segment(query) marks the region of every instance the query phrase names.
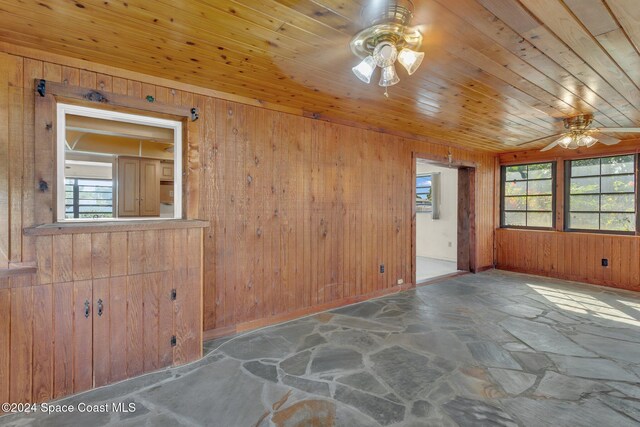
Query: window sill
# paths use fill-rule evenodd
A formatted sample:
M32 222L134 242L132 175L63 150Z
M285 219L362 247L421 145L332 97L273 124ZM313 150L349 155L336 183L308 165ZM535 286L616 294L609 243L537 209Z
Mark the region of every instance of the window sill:
M145 220L123 221L91 222L74 222L47 224L26 228L23 231L24 235L31 236L38 236L64 234L72 234L110 232L139 231L150 230L178 229L191 228L204 228L209 227L209 221L196 219L192 220L174 219L176 220Z

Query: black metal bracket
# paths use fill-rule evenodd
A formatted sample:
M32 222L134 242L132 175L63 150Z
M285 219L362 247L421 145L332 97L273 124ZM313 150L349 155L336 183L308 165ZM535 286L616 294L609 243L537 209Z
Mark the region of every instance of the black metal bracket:
M177 291L176 289L172 289L171 292L171 300L175 301L177 298Z
M199 116L197 108L193 107L195 108L191 108L191 120L194 121L198 120Z
M42 79L40 79L36 89L38 93L41 97L44 97L46 94L46 80Z
M152 103L156 100L155 99L152 95L147 95L145 99L149 102Z
M177 344L177 340L175 335L174 334L171 338L170 342L171 346L171 347L175 347Z

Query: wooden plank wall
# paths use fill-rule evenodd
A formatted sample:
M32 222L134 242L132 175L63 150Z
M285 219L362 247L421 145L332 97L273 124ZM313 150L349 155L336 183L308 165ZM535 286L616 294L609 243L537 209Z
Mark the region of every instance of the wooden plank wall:
M640 238L635 236L602 234L530 230L498 229L496 233L497 255L497 268L542 275L632 290L640 291ZM604 258L609 259L609 267L602 267L600 261Z
M204 230L204 330L235 331L278 316L303 314L323 306L345 304L354 298L393 290L400 279L410 284L412 151L431 153L446 162L449 147L360 128L327 122L207 96L194 87L192 92L157 84L167 82L150 77L142 81L129 79L130 73L85 62L81 68L66 65L80 62L59 57L56 62L0 53L0 65L10 72L0 74L0 116L10 114L9 127L0 125L0 142L11 139L10 152L0 151L0 164L12 164L9 182L0 175L0 217L10 219L0 226L0 265L35 261L35 246L19 231L35 222L33 208L37 179L31 166L39 155L34 149L33 78L39 78L144 98L151 94L157 101L199 107L200 119L188 130L196 135L188 154L188 173L195 174L197 184L187 189L189 217L211 220L211 227ZM476 163L478 212L476 216L478 267L493 265L494 204L480 202L492 199L494 180L494 155L451 147L452 158ZM385 274L379 274L379 264L385 264Z

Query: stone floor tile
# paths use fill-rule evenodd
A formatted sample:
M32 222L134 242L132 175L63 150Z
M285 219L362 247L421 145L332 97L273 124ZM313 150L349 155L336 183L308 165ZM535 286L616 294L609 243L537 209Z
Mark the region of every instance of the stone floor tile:
M510 353L494 343L488 342L473 342L466 345L468 347L475 361L480 365L500 368L521 369L521 367L513 358Z
M490 368L488 370L490 374L508 395L518 395L533 386L537 378L536 375L508 369Z
M584 358L555 355L548 355L554 362L560 372L568 375L596 379L627 381L638 381L638 377L632 373L624 369L615 363L606 359Z
M492 405L479 400L473 400L461 397L456 398L444 404L443 407L447 414L461 427L476 427L483 426L492 427L494 426L517 427L517 423L511 418L511 416L498 407Z
M407 399L414 399L425 389L429 387L433 382L442 376L441 371L428 366L429 359L423 355L412 352L404 348L398 346L394 346L369 356L372 363L372 368L376 375L395 391L396 394Z
M601 383L586 379L566 376L552 371L547 371L535 390L534 395L548 398L552 398L564 400L578 400L586 394L605 391L611 389L606 385Z
M560 333L549 326L531 321L512 317L501 322L500 325L527 345L532 348L538 351L585 357L594 356L595 354L579 346Z
M363 363L362 354L356 351L350 349L330 346L326 346L317 350L314 354L312 358L310 370L312 374L317 373L340 372L360 369L364 367Z
M376 396L358 391L338 384L335 393L335 399L348 405L352 406L375 420L383 426L393 424L402 421L405 416L405 408L404 406Z

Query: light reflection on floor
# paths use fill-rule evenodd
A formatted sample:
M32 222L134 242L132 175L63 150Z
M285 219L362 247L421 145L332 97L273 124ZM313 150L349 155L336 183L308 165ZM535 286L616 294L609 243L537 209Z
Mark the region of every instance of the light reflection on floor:
M606 302L593 296L583 292L563 290L547 286L526 284L531 288L561 309L581 314L588 314L598 318L610 320L635 326L640 326L640 312L635 317L630 314L628 308L640 311L640 306L637 302L629 301L617 298L611 298L614 304L623 306L617 308ZM607 294L603 294L602 298Z

